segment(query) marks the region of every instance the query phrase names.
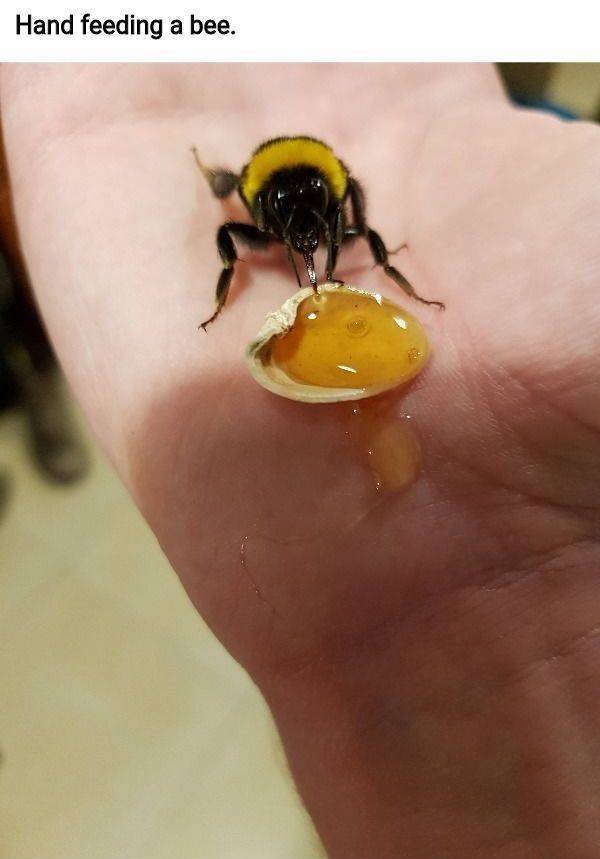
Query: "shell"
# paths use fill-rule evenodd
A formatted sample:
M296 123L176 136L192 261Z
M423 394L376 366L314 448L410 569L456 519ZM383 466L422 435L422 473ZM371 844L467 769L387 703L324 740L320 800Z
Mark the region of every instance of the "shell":
M303 383L290 377L285 371L265 360L269 345L273 340L287 333L294 325L299 307L304 300L313 294L312 287L305 287L292 296L277 310L268 313L260 330L255 338L246 348L246 360L251 375L259 385L273 393L291 400L310 403L327 403L358 400L377 395L398 386L398 381L353 388L345 387L326 387ZM341 291L371 297L381 305L382 297L376 294L340 283L326 283L318 286L319 293Z

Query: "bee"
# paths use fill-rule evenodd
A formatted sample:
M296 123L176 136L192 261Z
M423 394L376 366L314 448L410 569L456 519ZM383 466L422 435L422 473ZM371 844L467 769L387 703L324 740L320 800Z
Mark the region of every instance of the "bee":
M227 221L217 230L216 245L223 264L216 288L216 308L213 314L199 326L204 329L217 318L225 304L238 258L235 241L254 250L266 249L273 241L284 245L299 286L303 285L293 253L303 255L309 282L317 292L317 280L314 263L314 253L322 243L327 253L325 273L327 282L335 282L334 273L340 249L344 244L358 237L366 238L374 262L399 286L415 300L444 309L444 303L421 298L405 278L389 261L390 254L381 237L367 222L364 193L360 185L330 147L318 139L306 136L271 138L257 148L239 175L225 169L210 169L200 161L196 149L192 149L197 164L215 197L224 199L237 190L254 223Z

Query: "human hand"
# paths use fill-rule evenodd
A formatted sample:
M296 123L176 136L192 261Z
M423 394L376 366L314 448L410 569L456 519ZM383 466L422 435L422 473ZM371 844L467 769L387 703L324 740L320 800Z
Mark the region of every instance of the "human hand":
M2 111L20 229L33 283L63 364L97 434L149 522L199 610L235 657L250 671L273 709L298 786L332 857L355 859L398 857L593 857L598 841L597 740L600 716L594 655L600 618L598 585L599 341L595 291L600 269L596 224L600 222L599 130L509 108L488 67L366 66L157 66L4 67ZM240 264L227 309L206 336L195 327L210 311L219 264L214 245L214 229L237 208L212 199L188 152L195 143L206 163L238 169L258 142L281 133L311 133L331 144L368 190L370 219L390 245L409 243L395 261L423 296L446 301L445 315L412 304L371 267L366 247L341 252L338 274L359 286L386 293L425 321L433 346L432 364L395 405L418 423L425 455L423 475L405 496L374 497L368 471L345 443L345 406L314 407L282 401L256 387L244 368L243 350L262 320L296 288L282 252Z

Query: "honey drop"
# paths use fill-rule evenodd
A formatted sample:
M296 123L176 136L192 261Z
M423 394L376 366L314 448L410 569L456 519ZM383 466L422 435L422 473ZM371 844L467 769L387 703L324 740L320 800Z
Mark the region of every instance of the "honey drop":
M398 493L406 490L414 483L420 473L423 457L421 443L412 421L407 415L396 415L393 403L379 402L375 400L353 405L349 433L360 449L378 492L387 493Z
M406 382L418 374L426 362L428 354L428 343L423 327L416 318L390 301L377 295L342 289L307 296L298 307L296 319L291 330L271 342L269 363L283 372L291 379L304 385L334 388L387 389Z

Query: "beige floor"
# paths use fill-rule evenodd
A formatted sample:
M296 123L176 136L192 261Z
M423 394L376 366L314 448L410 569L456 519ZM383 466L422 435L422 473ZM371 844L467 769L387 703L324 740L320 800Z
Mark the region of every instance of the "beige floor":
M276 735L260 695L196 615L144 523L97 451L92 474L79 488L51 488L36 475L25 453L19 416L0 418L0 472L9 470L14 482L8 514L0 523L0 744L3 760L0 770L0 859L313 859L322 854L286 772Z

